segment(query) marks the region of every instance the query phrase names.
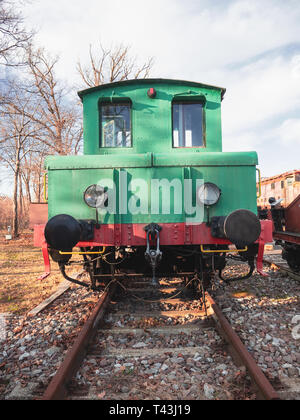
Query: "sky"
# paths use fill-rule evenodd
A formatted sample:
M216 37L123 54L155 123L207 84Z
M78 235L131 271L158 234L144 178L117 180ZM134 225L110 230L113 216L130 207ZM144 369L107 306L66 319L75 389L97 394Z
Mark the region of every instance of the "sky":
M85 2L81 0L31 0L22 10L28 26L37 30L36 45L45 47L50 53L61 55L56 74L72 85L79 81L75 66L79 59L83 63L88 62L88 51L90 43L95 46L101 41L105 46L120 42L131 47L131 51L142 63L149 57L155 57L155 64L150 76L189 80L225 87L227 91L222 106L223 151L257 150L262 176L269 176L300 167L300 0L292 0L116 0L112 1L92 0Z

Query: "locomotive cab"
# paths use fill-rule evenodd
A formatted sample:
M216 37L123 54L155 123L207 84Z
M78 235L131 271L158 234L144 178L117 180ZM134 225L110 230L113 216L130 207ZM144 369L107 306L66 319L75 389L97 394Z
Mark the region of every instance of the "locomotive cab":
M84 258L83 263L90 274L93 288L99 283L131 274L138 276L152 276L154 285L160 277L181 276L187 279L196 278L196 284L209 284L216 270L222 275L228 253L237 252L249 265L248 278L254 270L254 260L258 256L257 269L261 270L261 262L264 244L272 240L272 222L268 220L259 221L256 214L256 167L258 161L256 152L222 152L221 105L226 89L199 83L161 79L145 79L120 82L99 86L78 93L83 103L84 127L84 156L49 156L45 163L48 176L48 206L49 220L45 229L40 225L37 240L59 265L65 277L71 280L66 274L65 267L70 261L75 246L79 247ZM235 244L235 250L229 249Z

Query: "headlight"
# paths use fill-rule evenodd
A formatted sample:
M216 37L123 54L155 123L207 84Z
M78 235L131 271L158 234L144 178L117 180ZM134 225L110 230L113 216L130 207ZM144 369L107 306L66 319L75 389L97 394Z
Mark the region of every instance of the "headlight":
M219 200L221 195L221 191L218 186L212 183L204 183L204 184L200 186L197 193L199 201L206 206L210 206L216 204Z
M103 208L105 205L106 200L107 202L108 196L106 192L105 192L104 188L98 185L90 185L86 190L84 194L84 200L86 204L90 207L95 208Z

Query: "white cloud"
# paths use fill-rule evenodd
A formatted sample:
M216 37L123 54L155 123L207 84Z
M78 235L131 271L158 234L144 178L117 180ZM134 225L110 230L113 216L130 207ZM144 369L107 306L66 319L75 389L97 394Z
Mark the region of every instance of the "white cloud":
M241 130L246 130L261 129L261 125L271 119L293 111L300 106L300 89L299 54L291 58L280 56L271 59L265 58L239 69L237 69L226 75L229 86L223 109L223 115L224 127L226 135L230 135Z
M296 166L295 156L299 156L299 144L297 138L299 122L295 112L300 111L300 0L208 0L130 0L115 0L111 2L100 0L78 0L68 1L36 0L27 6L26 12L31 26L40 28L37 39L49 52L62 54L57 73L71 83L78 82L75 66L78 59L87 62L89 43L95 44L101 39L104 44L119 42L131 45L133 54L137 54L142 62L151 55L157 59L152 76L193 80L225 87L227 91L223 105L223 136L224 150L258 150L265 169L271 171L275 160L284 156L284 165ZM295 148L289 153L291 144Z
M223 133L223 151L249 151L256 150L260 145L262 139L260 135L259 137L256 132L252 131L247 131L245 130L229 136L226 138Z
M55 2L48 0L40 0L32 3L27 9L27 14L33 26L37 26L41 29L38 35L39 41L49 49L62 54L62 64L60 71L69 77L75 77L75 61L80 57L87 60L87 50L90 42L94 43L101 38L106 43L121 41L132 46L134 51L142 57L157 56L156 74L159 75L190 79L219 84L218 80L212 80L216 72L230 63L247 59L268 50L293 41L299 34L298 24L300 15L300 5L293 1L279 2L275 0L250 0L214 2L208 1L154 0L150 2L146 0L116 0L112 2L93 0L84 3L80 0L73 0L70 8L70 0L62 0Z
M276 138L277 136L278 141L284 146L288 146L294 148L291 150L295 150L295 148L297 148L296 150L300 151L300 119L294 119L288 119L283 122L278 128L274 130L274 138ZM298 154L299 160L299 167L300 165L300 154Z

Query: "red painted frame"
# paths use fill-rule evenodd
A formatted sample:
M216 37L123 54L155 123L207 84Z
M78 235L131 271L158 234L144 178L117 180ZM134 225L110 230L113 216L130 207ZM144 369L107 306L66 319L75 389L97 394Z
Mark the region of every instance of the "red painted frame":
M95 235L94 240L86 242L79 242L76 246L81 247L108 246L146 246L146 233L144 230L145 224L113 224L111 225L101 225L100 229L95 229ZM210 228L204 223L200 224L190 225L183 223L162 224L162 230L160 233L160 245L211 245L215 244L220 245L228 245L232 243L225 239L221 239L212 237ZM270 220L261 220L261 234L257 242L259 245L259 250L257 260L257 269L263 276L262 265L262 261L265 243L273 242L273 222ZM45 255L47 247L45 240L44 233L45 225L34 225L34 246L38 247L42 247L45 264L45 274L50 272L49 261L49 257Z
M300 234L298 233L289 232L283 231L275 231L273 235L275 240L281 240L299 245L300 245Z

